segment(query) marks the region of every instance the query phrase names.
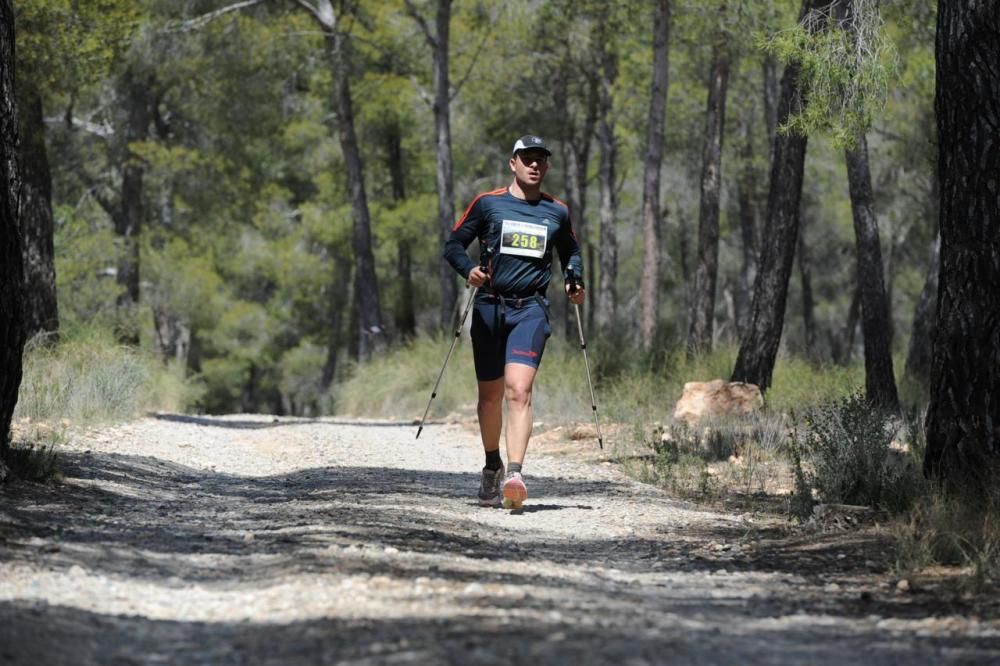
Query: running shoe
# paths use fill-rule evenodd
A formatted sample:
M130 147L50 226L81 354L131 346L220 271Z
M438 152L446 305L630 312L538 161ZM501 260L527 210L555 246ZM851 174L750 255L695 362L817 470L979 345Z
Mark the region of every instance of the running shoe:
M520 509L525 501L528 497L528 492L520 472L512 472L506 476L502 489L504 507L508 509Z
M481 482L478 497L481 506L496 506L500 504L500 491L505 475L505 470L502 465L498 470L492 470L484 467L482 471Z

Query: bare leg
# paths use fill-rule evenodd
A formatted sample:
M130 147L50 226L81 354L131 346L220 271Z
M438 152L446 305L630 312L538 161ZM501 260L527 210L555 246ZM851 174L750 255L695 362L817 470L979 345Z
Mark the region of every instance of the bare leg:
M478 396L477 412L480 426L482 443L486 452L498 450L502 424L502 405L504 390L504 378L489 381L479 381L478 386L479 391Z
M505 367L504 381L508 412L507 417L506 444L509 463L523 463L532 428L531 396L533 383L537 369L528 365L517 363L508 363Z

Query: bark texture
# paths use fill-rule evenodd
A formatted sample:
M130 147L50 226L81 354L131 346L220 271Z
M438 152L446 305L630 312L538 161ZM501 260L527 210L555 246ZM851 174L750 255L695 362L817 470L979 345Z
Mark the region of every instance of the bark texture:
M122 93L127 115L126 140L120 205L113 217L116 233L121 243L116 279L119 286L117 305L119 313L119 329L117 334L120 341L127 344L138 345L139 335L135 320L135 311L140 299L140 235L144 215L143 186L145 167L144 161L132 151L130 145L147 140L152 119L153 76L130 68L125 72L122 82Z
M925 473L985 494L1000 459L1000 67L996 64L1000 45L1000 4L992 0L943 0L939 1L936 49L937 76L935 101L939 146L941 263L931 378L931 391L926 424L927 450L924 463Z
M604 34L602 40L602 58L599 97L598 139L600 151L600 160L598 176L600 194L599 198L600 234L600 267L599 288L596 321L598 326L604 328L616 321L617 309L617 293L616 288L618 247L617 242L616 217L617 207L615 166L617 153L613 112L612 92L617 76L617 59L608 42L608 35Z
M647 126L643 184L642 219L643 261L640 283L640 337L644 349L650 349L658 320L660 212L660 182L664 137L664 120L667 98L669 66L669 35L671 24L671 0L659 0L656 5L654 24L654 44L653 75Z
M437 9L435 22L436 33L432 42L435 93L434 100L434 113L437 157L436 172L438 195L439 227L443 244L447 239L455 222L453 167L450 127L450 102L449 57L451 0L437 0ZM456 306L458 290L454 271L444 259L439 259L439 271L442 296L440 323L442 329L450 329L452 314Z
M831 355L835 364L845 366L849 365L854 352L856 333L860 316L861 291L860 286L856 285L853 291L847 314L847 318L842 330L831 329L829 332Z
M386 334L383 326L371 238L371 224L364 180L363 164L356 134L350 84L350 69L347 62L347 39L332 21L321 21L326 37L326 43L334 78L334 107L340 145L344 160L353 218L352 247L355 261L355 294L359 319L357 331L359 358L365 359L386 343ZM329 13L320 12L321 17L332 17L334 12L328 1L319 6L329 8ZM341 284L333 288L342 288Z
M587 169L590 159L591 143L597 121L598 99L598 79L591 71L586 73L582 118L575 118L567 124L561 147L561 153L565 166L565 181L567 200L575 233L585 260L584 271L593 271L593 265L587 252L590 246L586 202L588 185ZM558 108L570 109L569 76L561 76L554 87ZM568 306L565 310L564 324L566 339L573 340L577 335L576 320ZM592 305L596 290L588 289L587 298ZM593 307L588 307L588 314L593 313Z
M815 306L812 285L812 263L810 250L807 239L808 217L801 217L800 222L799 240L797 252L801 291L801 298L805 352L806 356L816 361L817 354L816 341Z
M739 283L734 302L738 335L742 336L749 322L752 291L757 269L757 231L758 197L757 173L753 163L753 143L750 119L744 118L740 155L741 167L737 182L738 216L740 225L741 253L742 258Z
M708 95L703 150L697 259L691 301L687 347L688 355L711 351L713 341L715 300L718 270L719 238L719 217L721 182L721 166L725 107L730 65L728 56L723 48L717 48L711 68L708 85Z
M345 312L348 308L349 292L343 286L350 284L351 276L351 264L346 258L338 258L335 270L335 281L340 287L335 287L330 290L330 295L327 325L328 334L326 358L321 376L321 388L325 391L331 386L335 378L339 362L339 354L342 343L342 333Z
M762 64L763 85L762 94L764 105L764 114L767 131L769 149L773 148L778 122L778 88L777 63L774 57L769 55L764 57Z
M42 98L39 89L23 81L19 85L18 98L20 138L19 163L22 180L20 225L22 231L25 292L25 329L28 340L39 334L47 335L53 343L59 327L53 242L54 226L52 203L52 179L46 146Z
M395 269L395 279L399 296L396 301L395 322L397 333L404 338L412 337L416 330L416 318L413 294L412 265L412 253L411 242L408 237L401 237L397 244L397 263ZM387 157L393 201L398 206L406 200L404 161L402 145L402 131L398 122L393 122L387 129L385 137L387 150Z
M17 119L14 81L15 43L13 6L11 0L0 0L0 481L7 476L4 461L8 452L11 420L17 400L22 373L22 354L25 341L23 301L23 270L21 241L18 218L19 214L20 180L17 162Z
M781 337L787 300L787 291L797 243L799 211L807 137L779 132L774 141L765 229L761 239L761 255L755 283L750 322L742 336L740 348L732 377L732 381L742 381L758 385L763 393L769 387ZM778 124L784 124L790 115L801 108L802 96L798 79L800 64L793 62L786 65L781 84L781 95L778 110ZM804 0L802 15L824 5L824 0Z
M932 361L932 342L934 334L934 321L938 288L940 244L940 237L936 236L927 260L927 276L915 307L905 369L906 374L924 384L929 380Z
M932 221L934 232L934 239L928 251L925 282L915 307L905 369L906 375L916 380L925 387L929 386L932 360L932 342L934 333L940 264L940 235L938 227L940 212L940 178L935 169L930 180L930 187L925 206L928 220Z
M884 284L883 268L877 219L875 215L866 137L861 135L854 147L845 151L857 251L857 274L861 297L862 327L866 383L866 397L869 402L887 410L898 411L899 404L891 356L889 311Z

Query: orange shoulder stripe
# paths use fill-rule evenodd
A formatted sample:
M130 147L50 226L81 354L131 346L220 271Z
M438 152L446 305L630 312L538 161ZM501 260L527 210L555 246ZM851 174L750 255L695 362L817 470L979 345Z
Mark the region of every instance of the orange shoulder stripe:
M566 208L568 212L569 208L568 205L562 201L552 195L548 193L543 192L542 195L548 198L554 202L559 204Z
M548 198L554 202L566 208L567 214L567 218L569 223L571 236L575 239L577 238L573 227L572 220L571 212L567 204L548 193L543 193L543 196Z
M481 193L474 198L467 208L462 216L454 226L453 225L452 231L456 230L462 226L466 220L472 208L481 197L492 195L501 195L507 191L506 186L492 191Z

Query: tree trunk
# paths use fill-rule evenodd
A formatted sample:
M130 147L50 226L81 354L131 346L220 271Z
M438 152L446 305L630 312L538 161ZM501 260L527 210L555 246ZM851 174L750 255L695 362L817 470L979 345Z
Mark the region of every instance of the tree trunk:
M940 236L936 236L928 256L925 282L915 307L911 329L911 334L905 368L906 375L926 385L930 377L932 358L932 342L934 335L934 315L937 301L940 247Z
M350 284L351 276L351 263L345 259L338 259L335 272L334 288L330 290L330 294L327 327L329 334L327 348L327 355L321 376L321 387L323 391L328 390L336 377L336 373L338 366L339 351L341 346L344 314L350 300L349 290L344 287Z
M857 250L857 276L861 294L862 327L865 355L866 397L869 402L884 409L897 411L899 407L890 346L889 312L884 287L883 267L877 221L873 208L874 199L871 184L866 136L861 135L855 147L845 152Z
M669 35L671 24L671 0L658 0L656 8L653 30L654 53L653 76L647 126L643 186L642 219L643 259L640 283L640 337L643 348L648 350L652 343L658 319L660 210L660 179L664 137L664 120L668 87L669 59Z
M574 127L570 129L569 139L562 144L562 155L566 168L565 179L568 205L570 209L574 231L585 260L584 269L594 270L591 256L587 253L590 246L586 212L587 176L591 143L597 121L598 95L598 81L591 73L588 77L588 94L586 100L583 124L579 131ZM575 317L571 308L566 308L565 333L568 340L576 340L577 332ZM563 92L560 100L562 108L566 108L570 102L563 86ZM587 290L588 300L592 303L595 290ZM589 313L593 311L593 307L587 309Z
M596 320L598 327L606 328L616 321L617 307L616 279L617 275L617 263L616 198L615 167L617 148L614 125L612 92L617 76L617 58L605 35L603 42L599 99L598 139L600 150L600 162L598 175L600 195L600 271Z
M455 223L453 168L450 128L450 101L449 56L451 0L437 0L436 31L433 47L433 61L435 96L433 105L436 142L436 171L438 195L439 228L442 244L448 238ZM439 271L442 299L440 314L441 329L448 329L452 324L452 312L455 308L458 290L454 271L443 258L439 260Z
M741 172L738 179L737 187L742 257L739 283L734 304L736 312L736 324L738 335L742 336L747 327L749 320L752 290L756 274L757 238L757 175L753 163L753 147L749 121L744 121L743 144L741 148Z
M15 46L14 15L11 0L0 0L0 482L7 476L5 462L9 454L10 428L22 375L22 354L25 341L23 299L23 262L19 222L20 179L17 163L18 132L14 81L15 73Z
M1000 50L1000 4L992 0L939 0L936 51L937 74L935 103L938 129L938 169L941 191L940 226L941 242L939 290L931 379L931 392L926 425L927 447L924 463L925 473L986 496L1000 461L1000 320L1000 205L1000 75L996 55Z
M159 303L154 299L151 305L156 346L164 362L174 360L183 368L187 368L191 345L191 330L182 318L171 312L165 302Z
M925 203L926 217L934 227L934 239L928 251L925 282L915 307L907 357L905 367L905 374L916 380L926 388L929 384L932 361L932 342L934 335L934 319L936 311L940 265L940 235L938 226L940 214L940 178L935 169L930 178L930 187Z
M689 253L689 240L690 233L688 220L685 214L679 211L678 216L678 230L677 234L678 244L678 260L682 282L688 285L691 272Z
M595 313L597 309L595 292L598 290L588 289L586 297L586 307L587 330L594 330L596 323ZM597 261L595 255L595 249L593 243L588 243L585 249L586 253L586 265L593 267L597 265Z
M387 339L383 327L371 237L371 225L364 181L363 165L355 129L347 60L345 36L336 28L326 31L326 41L333 71L334 83L334 108L352 206L353 227L352 240L355 262L355 291L359 320L358 356L363 360L369 358L372 352L382 347Z
M801 290L804 339L806 356L813 360L818 360L816 346L816 329L814 300L811 281L811 256L806 238L807 218L800 219L800 231L797 251Z
M247 376L241 394L241 403L240 408L242 413L254 413L258 411L258 403L259 371L255 363L251 363L247 371Z
M119 286L119 294L116 302L118 313L118 327L117 336L120 342L134 346L139 344L138 323L136 319L136 308L140 299L140 234L144 215L143 184L145 165L142 159L131 151L131 144L144 141L148 138L150 123L152 119L151 103L153 82L151 75L143 75L129 67L123 78L123 93L127 107L126 145L123 169L121 202L118 214L113 216L115 231L121 242L116 278Z
M754 291L750 324L742 337L732 380L757 384L763 392L769 387L783 328L788 286L797 243L799 207L807 140L805 136L777 134L774 141L765 231L762 236L761 256ZM781 97L778 112L778 124L784 124L791 114L800 111L803 102L798 80L800 65L793 61L786 66L781 85ZM804 0L802 16L823 4L824 0Z
M769 150L773 150L774 142L777 131L778 121L778 87L777 64L774 56L768 55L762 61L764 116L767 129L767 133Z
M411 338L416 332L415 304L413 299L412 258L411 241L405 235L397 242L397 263L395 267L395 281L398 287L395 317L396 330L402 338ZM387 128L386 138L388 162L394 203L398 206L406 200L405 175L403 164L403 158L401 130L397 121Z
M719 246L719 213L721 182L721 164L725 108L729 71L729 59L723 47L717 47L710 72L703 153L697 259L690 308L690 323L687 344L687 355L711 351L712 347Z
M903 245L905 239L896 237L892 224L892 219L888 218L886 222L888 240L885 257L883 262L885 279L885 298L887 317L887 332L888 348L892 350L895 331L895 321L893 316L894 308L894 296L895 280L897 276L896 260L898 251Z
M54 226L52 203L52 181L46 146L42 98L39 90L32 84L22 81L19 83L20 161L22 181L20 222L23 242L25 294L25 329L28 340L39 334L48 334L49 342L54 342L59 327L53 242Z
M842 366L848 366L851 362L855 345L856 334L860 317L861 288L858 284L853 291L851 301L849 306L847 320L841 337L844 340L843 347L835 358Z

